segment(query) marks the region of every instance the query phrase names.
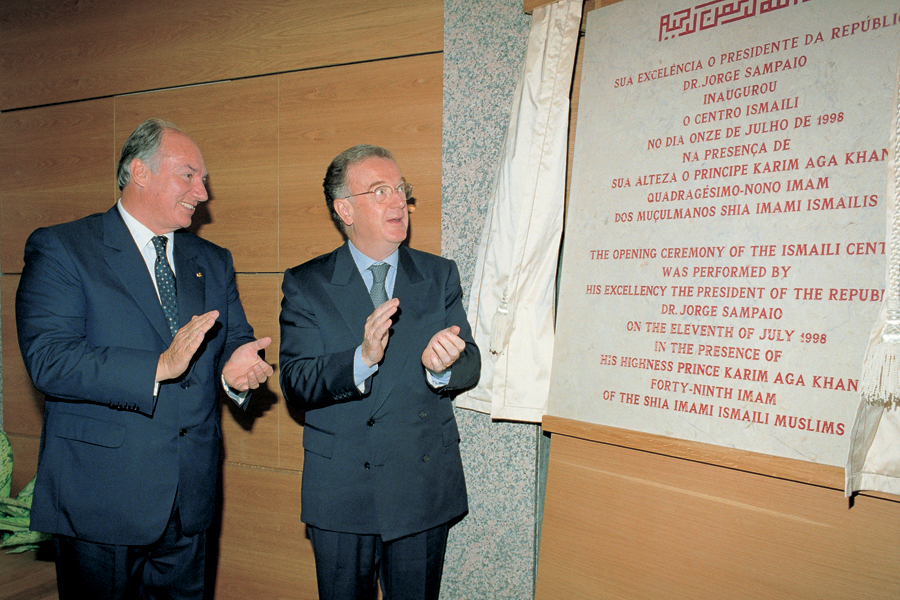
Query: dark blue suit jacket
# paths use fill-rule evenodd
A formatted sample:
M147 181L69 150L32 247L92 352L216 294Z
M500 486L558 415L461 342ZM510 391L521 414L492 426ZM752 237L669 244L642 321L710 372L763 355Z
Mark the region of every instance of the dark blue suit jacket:
M105 213L34 231L25 247L25 265L16 298L16 318L20 348L29 374L36 388L46 395L39 459L31 522L35 530L110 544L143 545L154 542L162 534L177 498L183 529L190 535L208 528L215 513L220 466L221 428L217 398L222 367L236 347L254 339L239 300L230 252L187 232L176 232L174 251L180 325L195 316L217 308L220 316L186 374L176 381L162 383L157 396L152 395L158 358L173 340L148 270L116 206Z
M400 311L393 325L385 355L365 395L353 382L353 356L362 339L365 322L374 307L346 243L335 251L286 271L283 284L280 361L282 391L287 399L298 403L306 411L303 444L305 448L301 500L301 521L323 530L363 534L380 534L385 541L420 532L461 517L467 510L467 498L459 448L459 434L449 395L476 384L480 371L480 355L464 313L458 270L452 261L401 246L393 296L400 299ZM452 325L458 325L467 348L452 367L450 385L436 392L427 383L421 356L433 334Z

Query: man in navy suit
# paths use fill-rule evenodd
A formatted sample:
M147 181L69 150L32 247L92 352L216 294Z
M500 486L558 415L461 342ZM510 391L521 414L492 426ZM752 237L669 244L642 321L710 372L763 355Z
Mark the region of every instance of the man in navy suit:
M203 598L206 531L214 518L219 483L221 428L217 394L223 388L236 402L246 405L248 393L274 372L258 354L272 339L255 340L240 303L230 252L185 231L198 205L207 199L207 170L200 150L191 138L168 123L151 119L138 127L124 144L118 166L121 200L105 213L34 231L25 247L25 264L16 298L16 318L20 348L34 386L46 395L38 468L31 519L32 529L54 534L59 599Z
M379 579L386 600L438 598L448 528L468 511L457 427L450 396L477 383L481 359L465 316L458 270L452 261L400 245L407 238L409 186L390 152L376 146L355 146L338 155L329 166L324 182L326 204L349 241L333 251L285 272L281 318L281 386L286 397L306 410L303 443L305 449L300 518L306 524L315 556L320 600L375 599Z

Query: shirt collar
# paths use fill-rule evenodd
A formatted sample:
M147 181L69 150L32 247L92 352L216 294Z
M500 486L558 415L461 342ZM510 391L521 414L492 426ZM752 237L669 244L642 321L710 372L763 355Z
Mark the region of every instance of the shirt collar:
M383 260L377 261L370 258L357 249L353 243L348 240L349 248L355 263L360 273L364 273L371 265L379 263L386 263L396 270L399 261L398 248L396 250Z
M155 234L131 215L128 212L124 207L120 199L117 203L117 208L134 240L139 249L145 248L151 241ZM173 233L164 234L169 240L168 247L171 248L173 240Z

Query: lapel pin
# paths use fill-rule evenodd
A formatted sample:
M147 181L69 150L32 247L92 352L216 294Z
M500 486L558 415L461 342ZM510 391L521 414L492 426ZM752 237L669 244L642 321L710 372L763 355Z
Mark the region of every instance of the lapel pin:
M197 272L196 275L196 277L201 278L202 276L202 272Z

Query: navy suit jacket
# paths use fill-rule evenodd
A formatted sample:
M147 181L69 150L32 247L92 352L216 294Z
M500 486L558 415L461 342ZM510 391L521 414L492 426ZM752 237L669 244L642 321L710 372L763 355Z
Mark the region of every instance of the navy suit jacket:
M16 296L16 320L20 347L29 374L36 388L46 395L38 467L31 520L32 529L108 544L145 545L154 542L162 533L177 501L184 532L192 534L205 530L212 522L216 507L220 465L221 429L218 396L222 366L238 346L255 339L239 300L230 252L182 230L175 234L174 255L180 325L194 316L216 309L220 315L186 374L177 380L163 382L156 397L153 393L158 358L173 340L148 269L115 205L109 212L34 231L25 247L25 265Z
M393 296L401 300L383 360L364 394L353 381L353 356L362 339L365 322L374 309L367 290L346 243L334 251L286 271L283 284L280 361L282 391L288 400L298 403L306 412L303 436L304 456L300 520L314 527L339 532L381 535L385 542L446 523L468 512L467 499L459 446L459 434L449 395L476 384L480 371L480 355L466 318L457 268L452 261L401 246ZM467 347L452 367L449 385L435 392L428 384L421 357L433 334L452 325L458 325Z

